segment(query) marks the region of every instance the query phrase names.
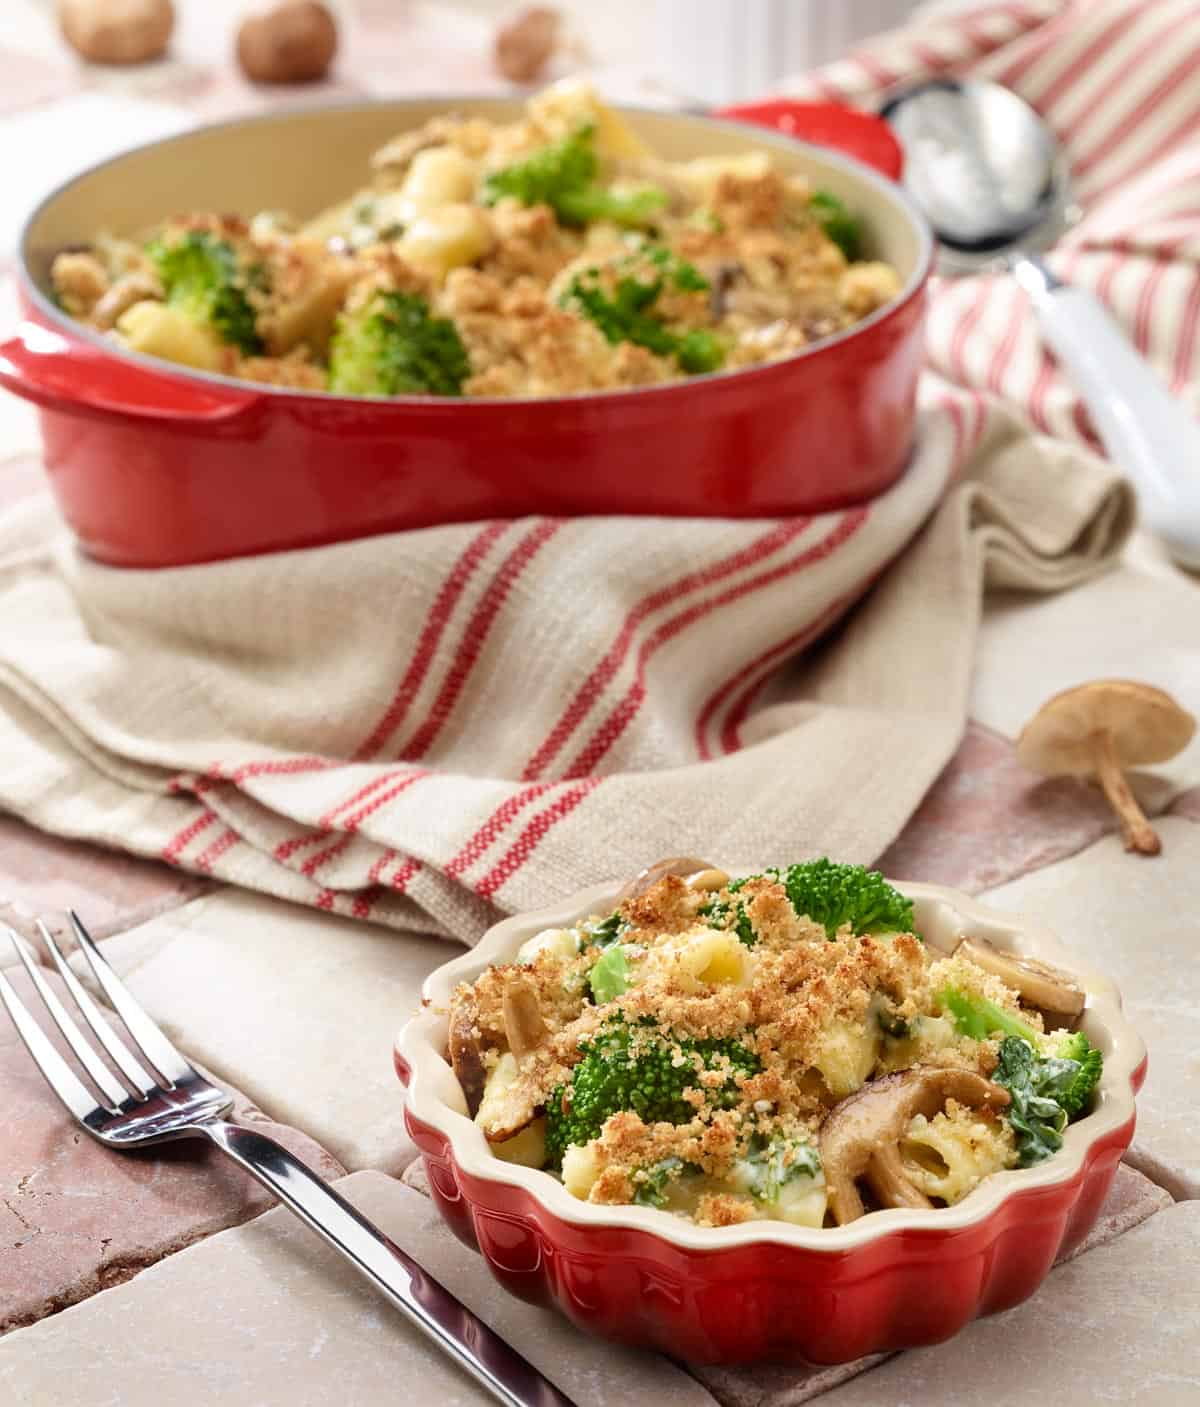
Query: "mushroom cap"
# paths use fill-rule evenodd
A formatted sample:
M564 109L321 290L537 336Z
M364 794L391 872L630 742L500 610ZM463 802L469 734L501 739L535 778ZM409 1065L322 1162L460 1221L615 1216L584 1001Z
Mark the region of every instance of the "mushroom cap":
M645 868L620 891L616 901L618 905L640 897L661 880L669 876L676 876L684 878L714 869L708 861L693 857L672 857L660 860Z
M1050 776L1096 774L1091 741L1096 733L1109 732L1122 767L1159 763L1177 755L1192 738L1197 720L1164 691L1132 680L1096 680L1068 689L1051 697L1026 725L1017 741L1016 758L1026 768Z
M1002 979L1006 984L1016 990L1024 1003L1044 1012L1073 1019L1081 1013L1087 997L1069 974L1031 957L1004 952L985 940L977 938L965 938L954 951Z

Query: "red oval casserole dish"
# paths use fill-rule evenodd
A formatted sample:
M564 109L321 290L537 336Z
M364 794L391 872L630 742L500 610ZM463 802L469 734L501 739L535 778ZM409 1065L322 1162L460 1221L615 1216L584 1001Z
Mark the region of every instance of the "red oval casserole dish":
M448 522L523 515L644 514L741 517L790 515L837 507L879 494L902 473L911 448L931 239L921 217L891 179L850 156L800 142L783 132L747 126L756 109L740 109L741 122L643 110L625 116L652 148L671 160L767 147L778 165L841 197L866 220L872 254L892 262L905 280L901 296L849 330L777 363L652 388L545 399L348 398L249 384L126 352L60 313L46 293L53 254L103 231L134 232L175 211L286 209L305 216L342 198L375 149L396 133L450 109L508 122L519 114L515 100L431 99L282 112L198 129L136 149L83 173L53 194L29 218L21 243L19 291L26 320L0 348L0 384L40 406L46 465L60 507L85 549L101 560L127 566L178 565ZM760 119L795 131L797 105L771 104Z
M1119 992L1032 920L986 908L958 892L928 884L897 884L913 900L916 926L933 949L950 952L965 934L986 940L1002 950L1042 959L1071 974L1088 996L1080 1027L1104 1055L1104 1069L1093 1112L1066 1129L1062 1150L1034 1167L994 1173L952 1208L879 1210L845 1226L817 1229L761 1220L713 1230L648 1207L598 1205L577 1200L551 1174L498 1160L467 1113L465 1099L445 1055L448 999L458 981L472 981L491 963L510 961L522 942L536 934L612 908L619 884L600 886L538 913L518 915L490 929L476 948L439 968L425 981L423 1006L399 1034L394 1061L407 1090L406 1124L423 1157L433 1198L454 1234L481 1251L500 1284L520 1298L558 1307L583 1329L627 1344L653 1348L685 1361L734 1364L768 1360L831 1363L943 1341L976 1317L1013 1307L1035 1291L1058 1256L1080 1244L1095 1221L1135 1126L1134 1095L1145 1079L1146 1046L1122 1016Z

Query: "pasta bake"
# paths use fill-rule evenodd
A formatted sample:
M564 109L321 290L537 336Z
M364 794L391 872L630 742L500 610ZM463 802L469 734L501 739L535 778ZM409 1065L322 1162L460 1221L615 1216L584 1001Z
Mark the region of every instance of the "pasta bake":
M630 887L615 910L528 939L511 963L495 965L455 990L449 1009L449 1057L472 1116L496 1157L557 1175L571 1194L594 1204L644 1204L712 1228L768 1218L811 1227L845 1224L881 1208L953 1206L992 1174L1054 1156L1067 1122L1087 1115L1101 1071L1101 1055L1074 1026L1084 1006L1084 993L1063 973L967 936L951 954L930 951L913 928L912 903L875 872L822 859L737 879L697 861L664 862Z
M575 79L531 97L520 120L508 124L447 113L399 135L375 153L362 187L313 219L273 210L236 214L205 210L168 214L155 228L130 234L103 233L57 254L50 269L53 294L63 311L128 349L199 370L282 387L352 396L546 397L657 385L785 358L866 318L901 292L895 268L871 257L870 230L836 195L778 170L766 150L672 162L661 158L585 84Z

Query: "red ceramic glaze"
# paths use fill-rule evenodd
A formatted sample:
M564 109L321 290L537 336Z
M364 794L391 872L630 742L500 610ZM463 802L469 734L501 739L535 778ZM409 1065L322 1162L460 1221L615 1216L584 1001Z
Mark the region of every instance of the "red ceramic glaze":
M944 1341L976 1317L1010 1308L1033 1294L1058 1256L1079 1245L1095 1221L1135 1127L1132 1119L1091 1144L1079 1173L1063 1184L1014 1191L987 1217L961 1227L894 1231L837 1254L764 1241L698 1252L642 1230L574 1224L554 1215L524 1188L468 1175L458 1166L446 1136L406 1112L406 1124L423 1157L434 1201L457 1237L483 1254L496 1278L509 1292L539 1305L556 1305L583 1329L632 1346L654 1348L688 1362L725 1364L802 1360L827 1364ZM1143 1059L1130 1082L1135 1092L1141 1087L1147 1066ZM398 1074L407 1085L408 1069L397 1057Z
M805 103L787 99L769 99L726 107L717 115L770 128L813 144L841 151L873 167L892 180L900 180L903 168L903 150L887 122L871 113L833 103Z
M878 495L901 475L912 447L930 245L925 228L901 192L860 163L825 153L819 158L897 224L920 252L905 295L858 327L782 362L663 387L541 400L350 399L239 383L126 353L59 313L38 288L30 250L80 225L107 190L117 193L123 163L157 157L153 146L88 174L50 198L31 219L23 250L20 290L25 320L0 348L0 384L39 405L47 471L61 510L87 552L108 563L144 567L186 564L443 523L527 515L647 514L742 517L781 516L836 508ZM223 138L225 152L255 123L274 123L276 153L296 125L315 120L311 114L271 116L170 139L156 150L206 151ZM708 132L729 134L730 124L694 117L644 115L642 121L673 124L676 145L703 152ZM795 133L803 104L771 104L738 111L747 120ZM862 147L864 122L884 125L860 113L845 120ZM362 120L364 114L328 112L329 122ZM73 200L70 217L57 217L55 204ZM777 153L782 139L762 137Z

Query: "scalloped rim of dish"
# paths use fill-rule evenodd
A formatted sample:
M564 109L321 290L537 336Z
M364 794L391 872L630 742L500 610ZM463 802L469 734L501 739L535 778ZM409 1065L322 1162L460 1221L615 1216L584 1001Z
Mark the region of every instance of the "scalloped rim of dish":
M952 889L929 884L892 881L914 901L915 925L930 946L946 954L950 939L968 935L985 938L1005 950L1042 959L1071 974L1088 995L1080 1026L1105 1056L1094 1112L1066 1129L1062 1150L1037 1166L993 1173L954 1207L935 1209L891 1209L874 1212L844 1227L805 1228L765 1219L725 1228L705 1228L660 1210L634 1206L600 1206L574 1199L551 1173L507 1163L493 1156L480 1128L469 1118L459 1083L444 1055L448 1024L446 1008L454 986L474 979L490 964L511 960L522 941L546 928L568 927L587 915L611 910L622 885L616 881L591 887L544 909L516 915L490 928L476 947L436 969L422 985L423 1007L400 1031L395 1050L410 1069L406 1101L411 1115L445 1135L459 1170L471 1176L524 1189L560 1220L580 1226L638 1229L691 1252L760 1244L784 1245L815 1252L841 1253L900 1231L947 1232L984 1221L1010 1197L1024 1191L1063 1185L1080 1174L1092 1145L1136 1116L1132 1079L1145 1058L1145 1044L1123 1015L1119 990L1109 978L1081 964L1050 930L1032 918L993 910Z

